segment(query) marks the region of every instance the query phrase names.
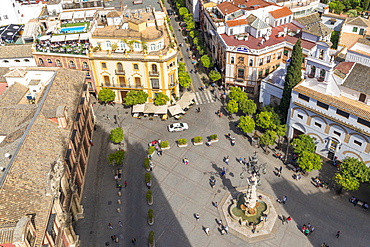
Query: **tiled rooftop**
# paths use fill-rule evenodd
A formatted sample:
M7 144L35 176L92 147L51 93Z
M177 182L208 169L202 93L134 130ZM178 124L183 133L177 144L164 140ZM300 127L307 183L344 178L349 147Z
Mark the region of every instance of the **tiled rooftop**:
M4 59L11 58L13 59L18 58L32 58L32 49L31 51L32 44L29 44L25 45L12 45L0 46L0 59Z
M356 63L352 69L350 73L346 79L343 84L343 86L357 91L363 93L370 95L370 71L369 67L366 66L358 63Z
M218 9L225 15L232 13L240 9L236 6L229 2L224 2L222 3L217 5Z
M320 14L316 12L314 13L304 16L296 18L295 19L296 21L305 26L308 25L318 22L321 22Z
M279 9L269 12L273 18L274 17L276 19L288 16L293 14L293 13L288 7L284 7L280 9Z

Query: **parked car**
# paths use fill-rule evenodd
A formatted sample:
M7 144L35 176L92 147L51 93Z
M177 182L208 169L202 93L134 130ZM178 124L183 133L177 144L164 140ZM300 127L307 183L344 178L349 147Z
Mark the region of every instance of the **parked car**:
M171 132L176 132L186 130L188 129L188 124L186 123L176 123L168 125L168 131Z

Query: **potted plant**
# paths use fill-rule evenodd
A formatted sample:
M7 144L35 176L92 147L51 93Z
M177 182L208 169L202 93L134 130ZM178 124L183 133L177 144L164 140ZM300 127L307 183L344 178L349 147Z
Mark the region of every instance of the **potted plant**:
M144 166L147 172L148 171L149 173L150 169L150 159L149 158L145 158L144 161Z
M149 209L148 212L148 223L151 227L154 223L154 213L153 209Z
M162 150L170 149L169 141L161 141L160 146Z
M153 198L152 191L150 190L148 190L146 194L146 199L149 206L153 205Z
M212 142L218 142L218 138L217 134L212 134L214 135L210 135L209 138L211 141Z
M155 147L154 146L150 146L147 151L148 155L152 155L155 151Z
M154 231L150 231L149 234L148 239L149 247L155 247L155 240Z
M193 138L193 144L195 145L199 145L203 144L203 138L201 136L197 136Z
M150 173L146 173L145 176L145 183L151 183L151 174Z
M184 139L178 139L177 141L178 147L187 147L187 139L183 138Z

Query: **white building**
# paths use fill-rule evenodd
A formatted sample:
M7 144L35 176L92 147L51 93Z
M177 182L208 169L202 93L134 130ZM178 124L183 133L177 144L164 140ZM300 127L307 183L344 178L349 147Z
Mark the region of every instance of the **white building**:
M31 19L39 17L45 4L41 3L43 2L36 3L36 1L32 1L28 2L24 1L26 3L16 0L1 0L0 17L0 26L12 24L25 24Z
M32 46L31 44L29 45L12 45L0 46L0 67L26 67L37 66L32 54Z
M356 62L366 66L370 66L370 40L366 39L358 39L358 40L352 47L348 48L346 56L346 61L349 62Z

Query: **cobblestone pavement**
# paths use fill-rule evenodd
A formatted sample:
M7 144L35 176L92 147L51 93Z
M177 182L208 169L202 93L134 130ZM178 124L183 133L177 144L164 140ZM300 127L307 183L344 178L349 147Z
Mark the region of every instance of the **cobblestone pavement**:
M210 104L203 104L201 113L196 113L195 108L190 109L181 121L189 124L189 130L177 133L168 133L166 126L175 121L171 120L164 121L132 118L129 109L124 109L122 105L110 106L94 105L98 127L93 139L94 145L91 150L84 193L83 203L85 210L85 219L76 222L76 232L80 235L82 247L105 246L105 242L111 242L111 235L115 235L120 239L120 243L111 243L111 246L130 246L132 237L137 238L137 246L147 246L147 237L150 230L154 231L158 246L168 247L177 246L246 246L246 241L232 234L220 235L215 221L219 216L217 209L212 206L212 201L220 201L228 192L230 187L246 186L246 180L239 177L243 169L236 159L250 156L257 150L260 163L267 163L267 174L262 175L262 185L257 188L276 197L288 196L287 204L277 204L278 215L292 216L293 221L285 226L278 219L271 237L257 242L252 242L247 246L319 246L325 241L331 246L368 246L370 239L368 232L369 211L349 204L348 199L353 194L343 193L340 197L331 189L318 189L311 184L311 177L319 175L327 179L331 177L335 171L333 166L325 165L321 172L313 172L299 181L293 179L292 174L280 160L272 158L272 152L268 155L263 154L261 149L253 147L240 135L233 122L224 117L218 118L215 113L221 106L220 101ZM128 187L122 189L122 196L118 196L113 175L113 167L107 164L107 155L118 148L109 142L108 135L110 130L117 126L114 122L114 114L125 132L124 148L127 152L123 167L123 181L128 181ZM148 206L145 199L146 188L144 178L143 160L146 156L147 144L154 139L169 140L171 148L163 151L163 156L154 156L153 184L154 206ZM189 141L194 137L200 135L205 139L212 134L217 134L220 142L214 143L210 148L205 145L195 146ZM304 236L300 231L301 225L311 223L317 230L310 236ZM153 226L148 226L146 217L149 207L154 210L155 222ZM367 200L370 191L365 186L360 192L352 193L360 199ZM180 138L187 138L190 144L185 148L177 148L175 141ZM236 144L233 148L224 136L227 132L236 137ZM226 179L222 180L218 177L218 168L227 167ZM283 169L281 178L274 176L274 169L282 165ZM213 190L209 184L209 176L216 176L216 185ZM202 226L211 228L209 237L202 230ZM230 156L230 164L226 165L223 161L224 156ZM193 213L200 213L200 221L194 220ZM182 163L182 158L188 158L190 162L187 166ZM111 120L102 119L105 114L110 114ZM341 229L341 235L338 240L334 235ZM113 229L107 229L108 223L112 223ZM118 226L118 220L124 224L122 228Z

